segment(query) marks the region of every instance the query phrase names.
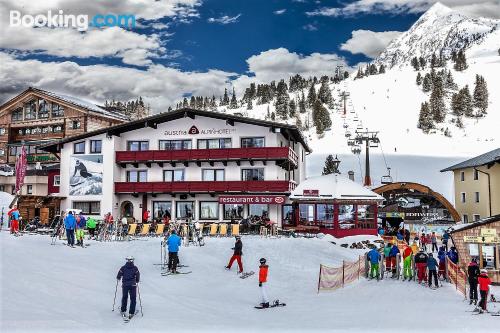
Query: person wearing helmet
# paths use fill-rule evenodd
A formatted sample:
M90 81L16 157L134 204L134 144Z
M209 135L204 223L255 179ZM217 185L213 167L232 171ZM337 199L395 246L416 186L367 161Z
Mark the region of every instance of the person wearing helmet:
M368 252L367 257L370 262L370 277L371 279L375 278L378 280L380 279L379 272L379 263L381 259L381 256L379 252L376 247L374 247Z
M391 263L391 259L389 255L391 250L392 246L391 242L388 242L385 246L383 251L385 260L385 267L386 271L390 271L392 270Z
M428 274L428 284L431 289L432 285L432 279L434 278L435 289L436 288L438 287L438 280L437 273L438 263L435 258L434 258L432 253L429 253L428 256L427 264Z
M172 230L171 234L167 240L166 245L168 248L169 257L168 258L168 270L173 273L177 273L177 266L179 261L178 256L179 248L181 245L181 238L177 235L175 230Z
M128 319L131 319L135 313L136 302L137 286L140 280L140 273L138 268L134 264L134 257L128 256L126 259L126 264L121 267L117 275L117 280L122 280L122 291L121 312L122 316L126 318L127 305L128 297L130 294L130 305Z
M478 278L478 282L479 286L481 299L479 303L480 308L481 308L480 312L486 311L487 307L487 297L491 280L488 276L488 271L485 269L481 269L480 274Z
M259 274L259 285L261 293L261 301L262 299L261 305L262 307L267 308L269 307L269 302L267 294L266 287L268 271L268 266L266 263L266 259L261 257L260 261Z
M427 254L425 253L423 248L421 248L415 257L415 263L417 271L418 283L420 284L426 281L426 270L428 258Z
M229 263L226 267L227 270L230 270L235 259L237 261L239 268L238 274L239 273L243 273L243 267L241 258L242 254L242 243L240 235L235 237L236 240L235 245L233 248L234 251L232 256L230 259Z
M470 304L474 303L475 306L477 304L478 296L477 290L478 284L478 278L480 274L480 270L478 265L477 262L477 258L473 257L471 261L468 266L468 274L469 290Z

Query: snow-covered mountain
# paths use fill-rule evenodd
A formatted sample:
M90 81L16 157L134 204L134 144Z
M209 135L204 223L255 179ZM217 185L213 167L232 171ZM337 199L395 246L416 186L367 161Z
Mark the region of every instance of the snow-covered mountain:
M498 32L500 25L500 20L484 18L472 18L461 14L438 2L434 5L417 20L410 29L392 41L376 60L376 64L383 64L389 68L396 66L406 65L410 63L411 58L421 56L427 60L431 58L434 53L438 56L440 55L449 60L453 51L457 51L463 48L467 49L476 45L480 45L486 38L493 34L497 35L497 51L500 43Z

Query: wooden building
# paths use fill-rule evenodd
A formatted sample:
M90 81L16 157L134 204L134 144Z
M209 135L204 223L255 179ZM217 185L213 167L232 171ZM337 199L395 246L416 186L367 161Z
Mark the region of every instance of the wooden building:
M480 267L488 270L489 276L495 284L500 284L500 215L495 215L476 222L458 225L454 227L450 234L454 245L457 249L459 256L459 266L466 270L468 264L474 256L478 259L478 263Z

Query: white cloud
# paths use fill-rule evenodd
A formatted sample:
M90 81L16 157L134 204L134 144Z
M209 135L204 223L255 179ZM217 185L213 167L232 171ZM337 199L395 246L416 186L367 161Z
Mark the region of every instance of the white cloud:
M354 54L360 53L365 55L370 58L374 58L378 56L394 38L398 37L402 33L397 31L392 31L376 32L368 30L356 30L352 32L352 37L340 46L340 49L343 50L348 51Z
M312 11L306 12L308 16L353 16L359 14L377 14L388 13L392 14L413 13L420 13L425 11L435 3L439 2L466 15L491 17L496 18L500 18L500 1L496 0L404 0L357 0L342 7L322 7Z
M281 15L285 13L287 9L279 9L281 10L277 10L273 12L275 15Z
M241 15L241 13L237 15L233 17L232 17L225 15L218 18L210 17L207 21L210 23L217 23L225 25L227 24L236 23Z
M305 30L312 31L316 31L319 29L313 24L307 24L302 27Z

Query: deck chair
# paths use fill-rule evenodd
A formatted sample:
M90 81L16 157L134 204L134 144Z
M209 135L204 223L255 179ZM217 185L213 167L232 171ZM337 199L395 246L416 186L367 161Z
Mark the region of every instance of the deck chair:
M143 224L142 228L140 232L140 236L147 236L149 233L151 224Z
M270 236L274 237L278 237L278 228L276 224L272 224L271 227Z
M231 232L232 236L239 236L239 231L240 225L238 224L232 224L231 227Z
M210 225L210 231L209 235L212 236L216 236L217 234L217 232L218 224L214 223Z
M135 223L131 224L130 223L127 234L128 238L129 240L130 238L130 237L135 235L137 227L137 224Z
M165 224L158 224L157 227L155 234L157 236L162 236L164 232Z
M219 231L219 236L227 236L227 224L223 223L224 224L220 224Z

